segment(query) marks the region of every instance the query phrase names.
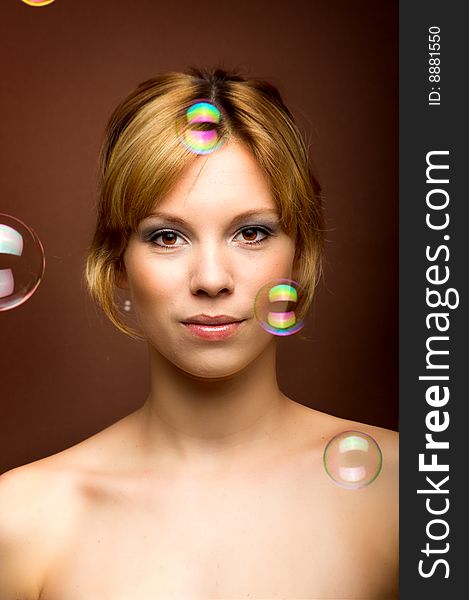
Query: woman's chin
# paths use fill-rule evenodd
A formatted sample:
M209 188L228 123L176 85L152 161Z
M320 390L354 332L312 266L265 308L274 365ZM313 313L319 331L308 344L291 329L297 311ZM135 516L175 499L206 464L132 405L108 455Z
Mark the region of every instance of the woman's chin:
M220 361L218 364L213 364L208 365L204 364L198 364L194 361L184 364L184 361L178 361L175 365L187 375L196 380L222 381L233 377L240 373L248 366L249 362L242 364L237 363L235 364Z
M209 380L213 381L230 379L243 372L250 367L267 351L272 341L267 335L265 339L259 337L250 343L238 344L234 347L224 347L220 345L216 347L204 348L191 347L185 344L181 344L174 347L159 348L156 344L150 344L158 355L174 365L176 369L196 380Z
M220 348L218 352L213 351L207 354L195 352L184 353L180 353L171 360L178 369L194 379L199 380L209 380L213 381L230 379L241 373L252 365L258 354L252 353L247 354L245 350L241 352L223 352Z

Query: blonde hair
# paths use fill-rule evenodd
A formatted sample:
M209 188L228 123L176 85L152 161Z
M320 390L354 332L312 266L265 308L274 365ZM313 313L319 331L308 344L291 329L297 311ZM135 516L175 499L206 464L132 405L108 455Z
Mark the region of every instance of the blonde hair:
M289 111L276 88L265 81L244 78L220 69L210 70L191 69L188 74L173 72L161 75L143 83L116 108L110 119L106 132L101 158L101 179L96 231L87 255L85 277L89 291L111 321L120 331L140 339L139 333L124 323L115 299L116 274L122 267L122 258L132 232L152 211L156 202L170 190L182 172L197 156L179 142L175 124L183 108L202 97L220 107L224 115L217 133L223 141L233 137L244 143L251 151L266 175L279 212L280 223L286 232L296 237L296 257L300 263L298 281L306 290L297 309L303 316L308 309L320 274L320 259L323 243L323 218L320 203L320 187L313 174L305 145Z

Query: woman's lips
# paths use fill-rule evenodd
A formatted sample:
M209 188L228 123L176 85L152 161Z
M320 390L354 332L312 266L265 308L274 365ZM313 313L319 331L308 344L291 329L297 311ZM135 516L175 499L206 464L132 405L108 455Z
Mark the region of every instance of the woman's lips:
M203 323L182 323L193 335L208 340L219 340L224 339L232 335L237 331L244 321L238 321L236 322L215 324L211 325Z

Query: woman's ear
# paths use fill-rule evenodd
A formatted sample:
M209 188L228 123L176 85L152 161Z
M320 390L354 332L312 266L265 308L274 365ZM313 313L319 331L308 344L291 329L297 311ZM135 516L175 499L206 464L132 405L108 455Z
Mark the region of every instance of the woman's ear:
M296 251L295 254L293 262L292 269L291 274L292 272L291 279L294 281L298 282L299 280L302 268L300 254L300 252Z
M124 262L121 257L116 263L115 270L115 280L116 286L122 289L129 289L126 270L125 267Z

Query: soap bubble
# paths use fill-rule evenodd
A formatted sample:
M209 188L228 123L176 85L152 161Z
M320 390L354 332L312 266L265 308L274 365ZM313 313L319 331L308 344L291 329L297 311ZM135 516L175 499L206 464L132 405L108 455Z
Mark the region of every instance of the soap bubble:
M199 99L190 104L190 106L185 108L177 120L177 132L179 139L184 146L192 152L196 154L208 154L218 149L222 144L222 137L221 133L223 114L221 110L214 103L204 99Z
M45 6L50 4L54 2L56 0L21 0L25 3L31 6L38 7Z
M326 446L323 458L324 466L327 473L336 484L342 487L350 489L357 489L367 486L377 478L381 470L382 464L382 453L376 441L369 434L351 430L342 432L331 439Z
M303 293L303 289L298 282L288 279L276 279L270 281L261 288L256 296L254 309L255 315L260 325L268 332L274 335L281 336L286 336L291 335L299 331L304 325L304 321L300 319L295 311L297 309Z
M0 312L15 308L23 303L31 297L38 287L44 273L45 261L43 247L38 237L34 231L18 219L8 215L0 213Z

